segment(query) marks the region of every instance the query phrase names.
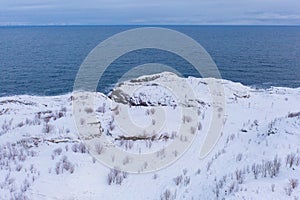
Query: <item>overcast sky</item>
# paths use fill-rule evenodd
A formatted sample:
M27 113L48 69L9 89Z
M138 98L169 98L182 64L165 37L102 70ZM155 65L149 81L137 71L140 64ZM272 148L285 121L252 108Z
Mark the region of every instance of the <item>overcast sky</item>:
M85 25L108 24L259 24L271 24L300 25L300 0L184 0L88 0L0 0L0 25L46 25L53 24L57 25L70 24L87 24Z

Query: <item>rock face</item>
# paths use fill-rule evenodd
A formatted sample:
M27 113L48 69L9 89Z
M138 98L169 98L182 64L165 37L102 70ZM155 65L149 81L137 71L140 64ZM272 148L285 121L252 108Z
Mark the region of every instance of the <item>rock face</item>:
M196 98L192 86L185 78L181 78L174 74L170 72L164 72L164 73L152 75L153 76L145 76L132 80L118 84L112 91L108 96L112 100L119 103L126 104L133 106L176 106L181 105L190 107L194 106L195 107L205 103L204 102ZM207 85L207 83L202 81L203 86ZM204 86L203 89L208 90ZM180 99L179 96L184 97Z
M81 97L83 99L93 96L93 105L83 103L81 108L73 107L77 95L71 94L49 97L27 96L0 97L0 199L73 199L244 199L299 199L300 189L298 185L300 174L300 88L283 88L255 89L225 80L190 78L181 78L169 72L142 77L119 84L108 96L100 93L83 93ZM169 153L165 149L177 139L183 142L188 142L189 138L180 137L178 130L181 124L190 124L194 124L185 131L194 136L190 147L182 156L177 152L172 152L177 161L156 172L141 174L124 173L116 169L111 169L94 159L90 154L104 156L108 146L112 145L124 151L134 154L147 154L155 152L160 160ZM215 109L225 109L221 136L208 156L199 160L199 152L213 119L213 111ZM223 86L225 107L222 108L215 104L211 96L213 92L208 86L212 80ZM80 140L78 129L80 125L97 129L86 139L91 141L104 135L108 143L87 143ZM120 120L126 112L132 126L138 127L127 132ZM195 111L196 117L182 116L181 109L190 109ZM121 165L127 166L134 162L130 156L120 161ZM76 120L73 112L76 108L81 115ZM151 166L151 162L147 162L141 172ZM112 157L108 159L118 162L119 157ZM164 118L155 118L159 113ZM84 117L94 115L94 118Z
M180 85L179 81L182 79L171 73L164 73L155 75L142 77L119 84L116 87L108 96L111 99L116 102L126 104L133 106L156 106L160 105L165 106L172 106L176 105L175 99L172 93L165 88L163 84L167 77L168 82L173 84Z

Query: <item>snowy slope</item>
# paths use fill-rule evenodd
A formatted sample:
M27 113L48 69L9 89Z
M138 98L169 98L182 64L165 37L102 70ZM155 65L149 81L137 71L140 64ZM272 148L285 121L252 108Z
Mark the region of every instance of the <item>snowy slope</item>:
M211 123L212 109L212 102L207 84L211 79L181 78L169 73L162 73L137 79L120 84L108 97L99 93L86 95L94 95L96 105L84 108L83 113L95 113L101 125L101 131L112 142L120 148L131 153L144 152L154 152L171 143L178 125L182 120L179 111L182 106L200 111L196 120L202 126L195 128L195 139L189 149L174 163L158 171L138 174L124 173L113 170L99 162L88 153L89 149L79 138L73 114L73 94L52 97L22 96L0 97L0 199L147 199L298 199L300 195L300 187L298 183L300 176L300 88L292 89L288 88L254 89L226 80L216 80L224 86L226 106L222 135L210 154L205 159L199 159L199 151ZM113 119L121 115L123 110L127 110L132 121L142 127L150 127L161 122L151 120L150 115L158 111L162 107L166 111L163 129L155 130L156 136L155 140L122 138L122 127L115 124ZM160 85L163 81L175 85L184 96L186 83L195 91L195 97L186 96L183 100L176 99L176 94ZM80 123L89 123L82 119Z

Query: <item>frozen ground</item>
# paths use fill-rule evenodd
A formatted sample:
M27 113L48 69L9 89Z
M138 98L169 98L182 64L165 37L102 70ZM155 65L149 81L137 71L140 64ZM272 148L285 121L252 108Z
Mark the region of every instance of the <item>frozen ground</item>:
M86 95L94 95L96 103L92 107L86 106L81 112L85 114L96 113L99 132L120 149L133 153L155 152L168 145L177 137L176 130L183 119L179 112L182 107L197 110L197 117L192 120L198 125L188 131L196 136L191 146L174 164L155 172L135 174L113 170L97 161L89 152L89 148L79 138L73 117L73 105L74 96L70 94L55 97L15 96L0 98L0 199L107 199L117 200L122 199L267 199L300 199L300 187L298 181L300 174L300 88L292 89L288 88L254 89L227 80L217 80L224 86L226 103L222 134L215 147L205 159L199 159L199 151L211 123L212 104L207 83L210 79L180 78L168 72L127 82L118 86L108 97L99 93ZM122 126L115 124L115 119L121 118L125 109L131 121L146 128L135 138L126 137L123 133ZM172 92L160 86L161 82L170 82L185 94L183 86L187 84L194 89L196 97L192 100L186 95L184 101L178 101ZM161 120L156 121L149 117L160 111L163 107L166 121L161 124ZM101 156L103 152L103 146L98 145L95 152ZM82 125L91 123L84 117L79 120ZM155 133L155 138L149 139L147 133ZM130 164L131 160L123 160L123 165ZM154 127L162 127L158 131Z

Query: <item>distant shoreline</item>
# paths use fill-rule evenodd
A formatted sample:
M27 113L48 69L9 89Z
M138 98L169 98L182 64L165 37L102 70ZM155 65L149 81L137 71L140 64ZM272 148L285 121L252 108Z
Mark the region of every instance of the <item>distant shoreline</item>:
M300 93L300 87L284 87L276 86L262 87L258 87L255 85L253 86L245 85L239 82L235 82L230 80L222 79L218 79L231 84L239 84L244 87L249 89L250 90L260 92L266 92L274 90L299 90ZM4 95L0 94L0 100L3 99L15 97L17 98L18 97L48 97L52 98L55 97L59 97L70 96L74 91L68 91L70 92L60 93L62 94L44 95L31 93L27 94L18 94ZM85 91L83 92L88 92L102 94L106 96L109 94L99 91ZM190 77L195 79L204 80L208 78L204 78ZM110 89L114 89L117 87L115 86L114 86ZM186 79L187 79L187 77L183 78Z
M25 25L23 25L19 24L21 25L0 25L0 28L19 27L154 27L152 26L159 27L175 27L173 26L182 27L188 27L186 26L195 27L300 27L300 25L279 24L268 24L264 25L246 24L199 24L195 25L191 24L123 24L125 25L119 24L94 24L96 25L90 24L69 24L65 25L61 24L53 25L49 24Z

